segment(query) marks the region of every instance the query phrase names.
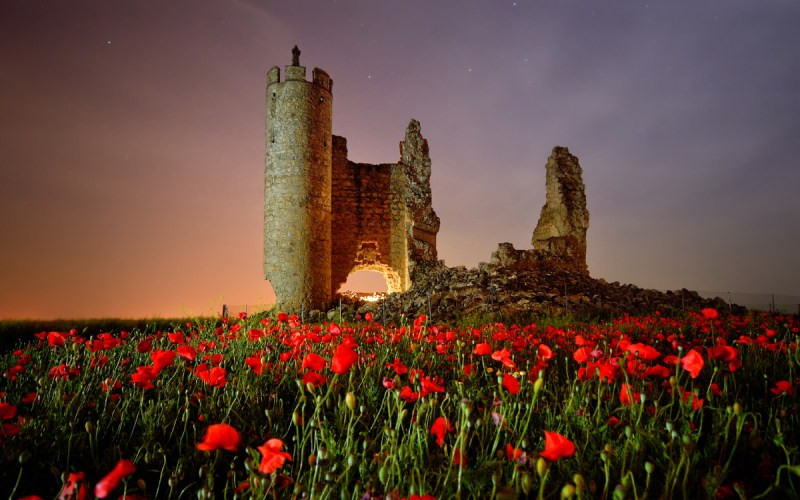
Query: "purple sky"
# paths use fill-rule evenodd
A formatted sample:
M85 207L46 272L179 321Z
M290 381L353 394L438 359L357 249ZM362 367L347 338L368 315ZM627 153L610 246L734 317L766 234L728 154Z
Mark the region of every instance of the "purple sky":
M448 265L477 265L504 240L527 249L544 199L544 163L554 145L566 146L581 160L591 219L587 244L591 275L652 288L800 294L800 139L800 3L794 0L558 1L373 0L351 1L79 1L9 0L0 4L0 229L0 318L181 315L217 312L218 303L251 304L273 300L272 290L261 276L265 73L272 66L290 64L292 45L300 45L302 65L325 69L334 80L334 134L346 136L352 161L395 162L407 122L416 117L431 146L433 206L441 218L438 252Z

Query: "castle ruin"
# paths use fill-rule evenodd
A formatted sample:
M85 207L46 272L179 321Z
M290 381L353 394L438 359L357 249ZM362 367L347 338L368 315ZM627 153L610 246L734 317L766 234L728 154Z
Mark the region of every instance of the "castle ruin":
M332 134L332 80L325 71L314 67L311 81L306 81L306 68L299 64L300 51L294 46L292 65L286 66L283 82L278 67L271 68L267 75L266 100L266 147L264 213L264 277L271 282L280 308L290 310L321 308L328 304L352 272L363 270L378 271L385 276L389 293L406 291L411 286L415 268L420 263L437 261L436 240L440 222L432 207L430 183L431 165L427 142L421 135L419 122L412 119L400 144L399 162L376 165L352 162L347 157L347 139Z

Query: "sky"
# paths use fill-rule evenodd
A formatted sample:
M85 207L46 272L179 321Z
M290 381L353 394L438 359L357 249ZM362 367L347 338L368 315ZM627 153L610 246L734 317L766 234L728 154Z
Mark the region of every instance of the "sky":
M545 197L545 163L554 145L567 146L582 165L589 212L588 261L591 276L644 287L800 295L800 139L800 2L793 0L672 0L666 1L506 0L250 0L98 1L2 0L0 12L0 318L165 317L219 313L220 304L265 304L275 297L261 270L266 71L291 63L291 46L300 46L302 66L323 68L333 79L333 132L346 137L351 161L377 163L399 161L398 144L410 119L418 119L431 148L433 205L441 220L437 251L447 265L476 266L504 241L527 249ZM375 281L363 278L362 287L376 287Z

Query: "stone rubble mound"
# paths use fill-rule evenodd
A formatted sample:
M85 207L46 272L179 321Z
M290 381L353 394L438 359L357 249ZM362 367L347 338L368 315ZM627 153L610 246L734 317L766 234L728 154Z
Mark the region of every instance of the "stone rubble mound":
M434 322L493 321L525 321L536 317L570 315L581 319L598 318L603 319L624 314L653 314L657 311L667 314L688 310L699 310L706 307L727 309L729 305L720 299L704 299L695 292L686 289L666 292L644 289L633 285L596 279L573 268L570 264L544 257L534 250L517 250L509 243L501 243L489 263L481 263L477 268L447 267L441 262L425 268L418 268L412 288L405 292L388 295L382 302L362 303L352 299L346 302L359 314L372 313L376 319L381 318L384 311L390 320L396 320L402 312L407 318L427 314ZM734 305L735 312L744 312L743 308Z

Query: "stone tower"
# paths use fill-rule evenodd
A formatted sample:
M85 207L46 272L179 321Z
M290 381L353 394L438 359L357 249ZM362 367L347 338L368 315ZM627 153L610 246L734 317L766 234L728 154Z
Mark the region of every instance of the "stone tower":
M326 72L318 68L312 71L312 81L306 81L306 68L299 65L299 51L295 45L292 65L285 66L285 79L281 81L279 67L272 67L267 74L266 105L267 124L266 143L264 237L264 277L271 282L279 301L279 306L291 310L321 306L330 300L331 214L332 81Z
M294 47L292 65L286 67L285 79L281 83L279 67L269 69L266 93L267 109L264 232L264 278L272 282L279 308L285 310L316 309L327 305L351 273L362 270L375 271L384 275L389 293L406 291L412 284L417 264L437 261L436 240L440 222L432 207L430 183L431 165L427 141L422 137L420 123L411 119L401 144L399 162L374 165L349 161L346 138L332 135L332 81L324 71L314 68L312 82L305 81L305 68L299 65L300 50Z

